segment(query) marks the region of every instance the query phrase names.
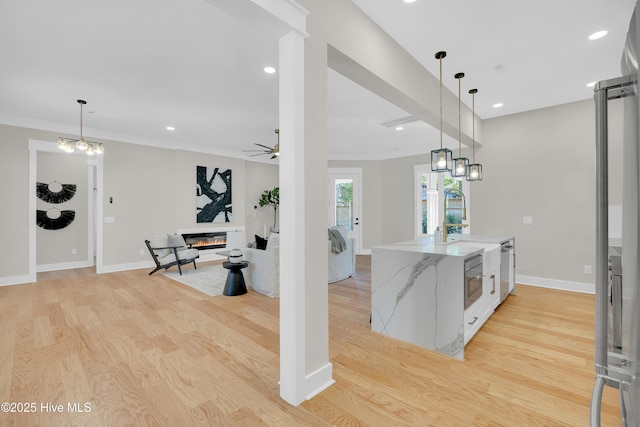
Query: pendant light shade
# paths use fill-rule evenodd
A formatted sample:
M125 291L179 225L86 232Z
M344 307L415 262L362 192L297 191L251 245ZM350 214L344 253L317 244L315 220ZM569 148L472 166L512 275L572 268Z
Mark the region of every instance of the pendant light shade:
M464 73L458 73L454 76L458 81L458 103L459 109L458 134L459 148L458 157L453 159L453 168L451 172L452 177L465 177L468 171L469 159L462 156L461 149L461 101L460 97L461 93L461 80L464 76Z
M446 56L446 52L440 51L435 54L435 58L439 60L440 64L440 150L431 150L431 170L435 172L450 172L453 166L452 155L452 151L448 149L443 148L443 137L442 114L442 59Z
M473 123L472 130L473 128L472 135L473 141L472 143L473 163L468 165L466 180L469 181L481 181L483 177L482 172L482 165L475 162L475 94L479 91L476 89L472 89L468 92L472 95L472 117Z

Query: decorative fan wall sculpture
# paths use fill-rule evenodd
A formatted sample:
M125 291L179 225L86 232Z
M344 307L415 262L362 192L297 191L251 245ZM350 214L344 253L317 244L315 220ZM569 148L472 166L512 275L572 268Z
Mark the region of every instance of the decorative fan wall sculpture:
M263 148L264 149L244 150L242 151L247 152L258 152L249 156L251 157L257 156L266 154L271 155L271 159L276 159L279 155L279 129L275 129L275 133L277 134L277 143L273 148L259 143L255 143L253 144Z
M56 204L65 202L71 199L75 195L77 186L74 184L62 184L55 181L48 183L36 182L36 191L37 197L46 202Z
M37 225L46 230L58 230L66 227L74 221L75 217L75 211L71 210L60 210L56 208L52 208L46 211L40 210L36 210L36 217Z

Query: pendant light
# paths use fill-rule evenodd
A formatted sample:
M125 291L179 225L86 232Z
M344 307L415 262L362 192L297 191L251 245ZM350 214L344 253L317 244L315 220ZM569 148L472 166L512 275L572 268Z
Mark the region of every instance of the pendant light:
M475 94L479 91L476 89L472 89L468 92L472 95L472 117L473 123L472 130L473 143L472 147L473 157L473 163L468 165L468 170L466 178L467 181L482 181L482 165L478 163L475 163Z
M102 143L89 142L84 139L82 131L83 127L83 114L82 116L83 105L86 105L86 101L80 99L76 101L80 106L80 139L75 139L59 137L57 144L57 147L68 153L72 153L76 149L86 152L87 155L104 154L104 148Z
M440 61L440 150L431 150L431 170L435 172L450 172L452 169L452 154L451 150L443 148L443 137L442 114L442 59L447 56L445 51L440 51L435 54L435 58Z
M464 177L467 175L467 171L469 163L469 159L465 157L462 157L461 148L461 84L461 80L464 76L464 73L458 73L454 76L458 81L458 94L459 118L458 127L459 133L458 137L459 143L459 157L453 159L453 167L451 173L452 177Z

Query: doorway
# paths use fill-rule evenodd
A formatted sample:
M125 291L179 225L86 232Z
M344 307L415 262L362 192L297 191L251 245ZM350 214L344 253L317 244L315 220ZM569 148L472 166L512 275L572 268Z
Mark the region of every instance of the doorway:
M87 158L86 164L87 172L87 187L88 191L86 205L86 213L87 217L86 228L86 258L76 262L63 262L56 265L47 265L46 270L89 267L95 265L96 273L101 273L103 269L103 255L102 246L103 242L102 213L102 200L103 157L98 157ZM37 273L39 269L37 259L37 248L38 244L36 215L37 201L36 187L38 167L38 153L54 153L60 155L80 155L78 154L61 154L55 142L29 140L29 210L29 280L33 282L37 281Z
M355 239L354 249L356 254L362 254L362 213L361 209L362 201L362 168L329 168L328 177L328 227L339 226L349 229L349 236Z

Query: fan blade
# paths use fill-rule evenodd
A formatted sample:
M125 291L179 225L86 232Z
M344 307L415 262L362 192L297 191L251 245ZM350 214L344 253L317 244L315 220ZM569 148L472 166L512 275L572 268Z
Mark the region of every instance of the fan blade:
M271 151L273 151L273 148L262 144L256 143L253 144L256 145L257 145L265 148Z
M261 156L259 155L269 154L267 153L257 153L259 154L255 154L248 156L250 157Z
M255 152L266 153L270 153L267 151L263 150L259 150L255 149L257 150L241 150L244 152Z

